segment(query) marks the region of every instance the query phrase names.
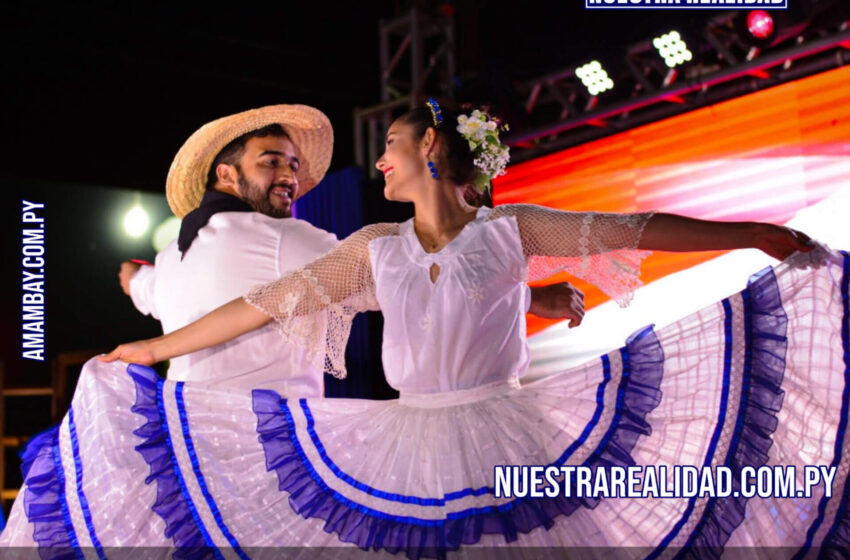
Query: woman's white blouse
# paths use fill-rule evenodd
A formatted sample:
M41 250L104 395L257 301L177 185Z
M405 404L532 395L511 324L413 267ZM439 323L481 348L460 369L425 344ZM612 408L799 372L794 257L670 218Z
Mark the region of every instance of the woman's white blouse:
M383 237L370 241L369 247L377 299L384 316L383 359L385 373L389 384L400 391L423 393L465 389L496 382L514 380L525 373L529 362L524 314L527 307L528 292L525 283L526 265L515 217L509 217L488 221L489 208L481 208L475 220L467 224L458 236L437 253L426 253L414 232L413 219L401 224L398 236ZM436 281L431 282L430 269L433 264L440 268Z

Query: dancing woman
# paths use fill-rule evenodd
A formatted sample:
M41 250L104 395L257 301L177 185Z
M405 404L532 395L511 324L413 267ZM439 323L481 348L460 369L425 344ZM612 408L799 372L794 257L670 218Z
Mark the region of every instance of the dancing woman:
M503 170L508 151L498 143L499 124L484 113L458 114L431 104L395 120L387 134L387 149L376 165L385 175L387 199L414 202L416 217L404 223L367 225L322 258L166 336L120 346L104 358L91 387L125 376L135 385L139 451L151 468L150 482L158 484L157 510L178 547L227 547L244 556L248 545L308 546L329 544L328 535L361 548L406 553L409 557L438 556L465 545L576 546L633 546L654 557L683 545L717 554L727 545L782 545L800 547L843 543L845 468L824 487L797 501L729 496L579 498L565 491L545 497L496 496L494 467L502 465L585 466L595 469L643 465L728 466L740 487L743 466L840 464L850 389L845 388L846 260L818 249L818 259L799 255L753 279L748 289L656 332L649 327L631 337L626 346L589 363L523 386L519 382L528 365L524 318L525 283L565 270L591 281L623 303L637 285L641 250L688 251L756 247L779 259L814 248L802 233L769 224L708 222L665 214L628 215L560 212L530 205L471 207L482 186ZM343 376L345 339L354 313L379 308L385 317L383 359L387 380L401 393L397 401L286 399L271 391L257 390L250 396L161 381L148 369L115 361L149 364L225 341L274 320L287 342L302 345L327 370ZM104 406L127 405L127 395L113 396ZM122 415L108 433L127 431ZM807 270L798 265L817 262L821 267ZM811 512L801 524L800 511Z

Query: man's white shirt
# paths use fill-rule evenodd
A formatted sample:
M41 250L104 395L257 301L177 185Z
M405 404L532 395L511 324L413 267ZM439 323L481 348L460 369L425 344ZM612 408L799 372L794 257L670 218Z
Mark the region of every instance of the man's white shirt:
M275 219L256 212L222 212L212 215L182 259L175 240L158 254L154 267L144 265L130 281L131 298L138 310L160 320L165 334L181 328L227 302L244 295L256 285L268 283L311 262L339 244L335 236L304 221L290 218ZM302 349L285 343L279 333L270 324L226 343L171 360L167 378L213 386L246 389L262 388L273 389L288 397L314 397L323 395L323 372L310 365Z

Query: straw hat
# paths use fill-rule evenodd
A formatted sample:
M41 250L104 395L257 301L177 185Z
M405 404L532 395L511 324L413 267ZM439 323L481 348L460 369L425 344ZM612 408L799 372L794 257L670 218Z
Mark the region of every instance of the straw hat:
M171 165L166 182L166 194L168 202L175 215L181 218L199 206L206 188L207 177L214 159L225 146L243 134L274 124L280 124L293 142L300 165L296 173L299 183L299 197L319 183L329 167L333 145L333 131L329 120L320 110L304 105L274 105L246 111L215 120L202 126L181 147Z

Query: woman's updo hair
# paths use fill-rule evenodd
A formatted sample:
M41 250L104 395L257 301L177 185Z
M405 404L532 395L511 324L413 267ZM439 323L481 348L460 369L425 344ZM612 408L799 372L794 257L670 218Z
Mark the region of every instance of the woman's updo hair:
M464 113L460 111L441 106L442 120L439 126L435 127L431 111L427 106L414 109L400 117L399 121L413 126L414 140L420 141L429 127L434 127L443 147L435 162L439 175L452 182L461 185L470 184L476 177L479 171L474 164L474 158L467 140L456 130L457 124L457 117Z

